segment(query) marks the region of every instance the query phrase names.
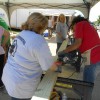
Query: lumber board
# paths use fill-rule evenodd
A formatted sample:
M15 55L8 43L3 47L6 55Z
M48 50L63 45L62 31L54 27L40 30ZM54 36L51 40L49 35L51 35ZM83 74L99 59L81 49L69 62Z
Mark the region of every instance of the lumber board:
M59 73L48 70L45 75L38 87L35 93L35 96L32 97L32 100L35 100L37 99L34 99L34 97L38 99L37 100L42 100L42 99L45 100L49 100L51 93L52 90L55 83L57 79L57 74ZM39 99L40 97L41 99ZM43 98L44 98L45 99L43 99Z
M34 95L31 100L50 100L50 96L52 91L57 79L58 73L59 72L53 72L55 71L48 70L44 76L37 89ZM67 44L67 41L69 40L65 40L65 42L64 40L59 50L57 51L61 51L65 49ZM56 61L58 57L57 54L54 58L54 61Z

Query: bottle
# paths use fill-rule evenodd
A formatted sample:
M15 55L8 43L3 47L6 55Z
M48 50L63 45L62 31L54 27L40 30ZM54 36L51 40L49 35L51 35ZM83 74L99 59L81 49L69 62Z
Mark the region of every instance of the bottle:
M62 100L67 100L67 96L66 93L63 93L62 98Z

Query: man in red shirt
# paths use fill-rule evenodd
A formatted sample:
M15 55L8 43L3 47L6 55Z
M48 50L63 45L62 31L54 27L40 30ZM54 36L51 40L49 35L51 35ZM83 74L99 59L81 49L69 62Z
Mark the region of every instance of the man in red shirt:
M83 17L79 16L78 16L74 18L71 25L71 29L73 30L75 39L75 43L65 49L66 50L61 51L67 53L77 49L79 49L82 54L84 54L87 59L87 63L86 61L83 75L83 81L92 82L93 84L96 76L100 71L100 39L98 34L94 27L88 22L88 20ZM61 53L60 51L59 53Z

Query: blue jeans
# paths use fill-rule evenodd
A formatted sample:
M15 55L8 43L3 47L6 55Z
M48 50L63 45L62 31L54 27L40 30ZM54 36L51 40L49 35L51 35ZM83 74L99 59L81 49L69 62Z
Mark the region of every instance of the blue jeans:
M22 99L11 97L11 100L31 100L31 98L28 98L26 99L27 98L23 99L25 98Z
M100 62L97 62L99 63L88 65L86 65L84 69L83 76L83 81L94 83L95 79L97 75L100 71Z

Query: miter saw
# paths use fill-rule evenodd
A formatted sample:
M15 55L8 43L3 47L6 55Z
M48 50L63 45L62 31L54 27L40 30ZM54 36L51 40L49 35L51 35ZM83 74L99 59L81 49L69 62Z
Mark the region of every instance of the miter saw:
M61 64L70 64L75 67L76 71L76 72L80 72L81 62L81 57L82 59L81 54L79 51L80 50L75 50L73 51L72 51L68 53L66 53L62 51L63 52L58 52L58 59L57 60L61 62L63 63ZM72 45L74 41L74 37L72 40L70 37L71 44L69 44ZM69 46L69 45L68 45L68 46Z

